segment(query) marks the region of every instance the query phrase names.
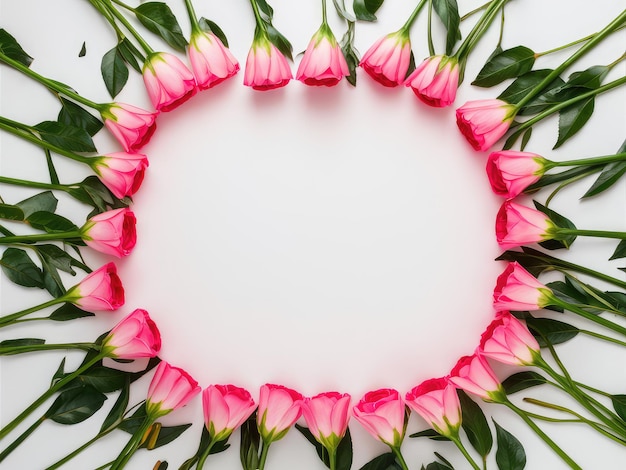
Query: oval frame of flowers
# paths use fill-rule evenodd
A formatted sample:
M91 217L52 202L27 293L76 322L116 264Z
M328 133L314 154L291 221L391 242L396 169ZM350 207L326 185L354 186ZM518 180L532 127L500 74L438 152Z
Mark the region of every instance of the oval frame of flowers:
M356 404L356 399L354 401ZM310 459L313 460L313 458Z

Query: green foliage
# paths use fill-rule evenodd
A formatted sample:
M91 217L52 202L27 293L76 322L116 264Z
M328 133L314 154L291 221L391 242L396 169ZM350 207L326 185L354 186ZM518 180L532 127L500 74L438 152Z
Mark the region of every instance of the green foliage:
M68 126L84 129L90 136L94 136L103 127L103 123L89 112L79 105L62 97L59 97L62 107L57 118L57 121Z
M11 59L17 61L28 68L34 59L24 51L15 38L4 29L0 29L0 53L3 54Z
M559 228L576 229L576 226L568 219L555 211L550 209L536 201L533 201L536 209L542 212ZM576 235L559 235L558 232L553 239L540 242L540 245L547 249L551 250L563 248L569 248L576 238Z
M61 392L48 410L44 413L45 418L50 419L60 424L70 425L79 423L89 418L102 407L106 399L105 395L89 385L73 388Z
M539 374L533 371L525 371L523 372L516 373L510 376L502 382L502 385L507 395L508 395L536 386L541 385L547 382L545 378Z
M496 453L496 461L499 470L524 470L526 463L526 457L524 449L520 441L502 427L494 420L496 431L498 447Z
M354 46L354 34L355 22L348 22L348 27L346 32L340 42L341 49L347 63L350 74L345 78L352 86L356 86L357 78L356 70L359 64L359 55Z
M11 247L8 247L4 252L0 261L0 265L4 274L14 283L26 287L34 287L43 288L43 274L41 270L32 260L24 250Z
M348 429L345 436L340 442L337 448L336 461L336 470L350 470L352 466L353 458L352 440ZM300 425L296 423L295 427L315 448L319 457L326 466L326 467L330 468L330 461L328 452L315 438L308 428Z
M595 103L595 97L590 97L586 99L575 103L562 109L559 114L559 128L558 139L554 147L555 149L559 147L565 142L575 135L587 122L593 114Z
M610 397L615 411L622 419L626 421L626 395L622 394L617 395L613 395Z
M101 73L107 89L111 97L115 98L124 87L129 77L129 72L124 57L120 52L118 47L116 46L103 55L101 66Z
M490 58L480 71L471 85L482 87L492 87L508 79L519 77L531 71L535 61L535 52L528 48L523 46L519 46L500 52Z
M478 453L483 459L488 455L492 448L493 444L493 437L485 416L480 406L473 401L464 391L459 389L457 391L461 405L462 415L462 426L471 444Z
M548 318L536 318L529 315L525 320L527 325L535 337L540 347L547 347L549 344L554 345L563 343L572 339L578 335L580 331L577 327L560 321Z
M241 434L240 449L240 459L243 470L257 470L259 461L260 437L256 423L256 411L243 424L240 429Z
M401 470L402 467L396 462L396 457L393 452L389 452L378 456L373 459L360 468L360 470Z
M228 48L228 41L226 36L223 30L214 22L203 17L201 17L198 21L201 29L206 32L210 32L217 36L224 45Z
M447 32L446 37L446 55L451 55L455 45L461 37L460 26L460 17L458 9L458 5L456 0L433 0L433 6L436 13L441 20Z
M449 441L451 440L447 437L442 435L433 429L426 429L426 430L415 433L414 433L408 436L411 438L415 438L426 437L433 440L438 441Z
M54 311L48 318L53 321L68 321L76 319L85 317L94 316L94 314L83 310L70 303L66 303Z
M44 141L68 151L79 152L96 152L97 150L90 135L85 129L68 125L57 121L44 121L34 126L40 137Z
M188 44L184 36L176 18L167 4L160 2L147 2L139 5L133 10L138 20L150 31L159 36L169 45L176 50L183 52Z
M354 0L353 5L353 9L358 20L371 22L377 20L375 14L385 1L383 0Z

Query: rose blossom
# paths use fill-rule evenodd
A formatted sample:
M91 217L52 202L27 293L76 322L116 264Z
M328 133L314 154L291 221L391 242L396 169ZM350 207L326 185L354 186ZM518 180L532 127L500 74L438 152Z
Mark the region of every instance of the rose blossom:
M478 350L479 354L503 363L515 365L531 365L535 362L535 358L540 354L540 347L536 340L525 325L507 311L500 311L482 334Z
M432 428L440 434L446 436L457 436L461 420L461 409L459 399L456 391L456 387L449 381L448 377L428 379L412 389L405 397L407 405L414 411L418 413Z
M504 150L490 153L487 162L486 169L490 184L494 193L507 198L513 198L520 194L529 186L539 180L545 171L545 165L546 160L542 157L534 153L509 150Z
M548 216L542 212L532 208L515 203L511 201L507 200L502 205L497 215L495 228L497 241L500 246L505 249L511 248L551 239L555 226Z
M347 63L339 45L336 39L328 25L324 23L311 39L297 70L296 78L307 85L318 86L334 86L345 76L350 74Z
M410 40L407 32L401 30L385 36L376 41L363 56L360 62L360 66L373 78L382 85L389 87L394 87L403 83L407 73L410 61L411 47Z
M308 428L318 442L322 444L326 449L336 449L347 430L350 413L350 402L351 398L349 394L341 394L337 392L326 392L317 395L311 398L305 398L302 404L302 413L306 421Z
M156 120L157 114L131 105L120 103L111 103L104 108L101 112L106 127L121 144L126 152L136 152L149 142L156 129Z
M211 385L203 391L202 398L205 425L210 437L211 441L216 442L221 441L229 437L233 431L242 425L254 411L256 406L250 394L247 390L231 385Z
M500 382L484 357L476 354L470 356L465 356L460 359L451 371L449 379L453 385L465 391L476 395L487 401L501 402L505 397L505 393Z
M270 41L265 35L258 35L254 40L247 57L244 78L244 85L249 86L256 90L264 91L285 86L292 79L292 74L286 58Z
M365 394L358 404L354 406L353 411L354 416L365 429L373 436L382 442L394 448L399 448L403 440L405 432L405 416L406 410L402 399L397 391L393 389L379 389Z
M456 110L456 116L457 124L461 132L475 150L483 151L487 150L506 133L515 116L516 108L515 106L498 99L488 99L486 100L477 100L468 102Z
M99 175L100 179L115 196L121 199L125 197L134 195L140 187L144 177L144 173L149 164L146 156L141 154L122 152L117 152L94 158L95 162L91 164L95 172Z
M103 341L103 351L107 352L107 357L127 359L134 359L146 357L155 357L161 349L161 338L160 333L156 325L149 315L147 311L140 309L136 309L123 319L114 327Z
M542 308L550 304L549 297L552 291L541 283L517 262L511 262L499 276L493 293L494 303L494 308L498 311L510 310L514 311L537 310Z
M175 367L162 360L157 367L149 387L145 406L147 415L152 418L155 419L187 404L201 390L197 383L187 372L182 369Z
M303 399L302 395L294 390L280 385L266 384L261 387L259 401L257 417L257 426L260 434L264 442L268 443L279 440L285 436L290 428L301 416L301 403Z
M143 79L150 99L154 107L159 111L167 112L174 109L192 97L197 91L195 79L192 73L182 61L175 56L171 54L163 52L157 52L149 55L143 67Z
M445 107L451 105L455 99L458 86L459 76L459 67L457 58L439 55L430 57L423 61L406 80L405 85L411 88L415 94L421 101L430 106L437 107Z
M220 83L236 74L240 69L238 62L229 50L215 34L195 29L192 32L189 45L187 51L190 62L198 87L202 90L210 88Z
M123 287L120 279L117 274L116 264L110 262L89 274L76 285L69 289L63 298L83 309L90 310L115 310L124 305L125 300Z
M127 208L120 208L101 213L89 219L80 230L82 238L88 246L103 253L113 255L119 257L128 256L136 244L136 219L134 213Z

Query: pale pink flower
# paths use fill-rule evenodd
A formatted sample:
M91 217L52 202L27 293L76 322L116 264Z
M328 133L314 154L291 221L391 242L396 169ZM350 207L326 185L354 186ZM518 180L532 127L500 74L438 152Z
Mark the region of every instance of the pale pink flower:
M328 25L323 24L311 39L300 63L296 74L296 78L307 85L318 86L334 86L344 77L350 74L346 60L336 39Z
M411 88L415 94L421 101L430 106L437 107L445 107L450 105L455 101L459 78L459 65L456 58L447 56L437 55L428 58L421 63L409 76L406 80L405 85Z
M244 85L249 86L256 90L264 91L285 86L292 79L292 74L286 58L263 34L254 39L253 43L247 57L244 78Z
M445 436L458 436L458 432L461 421L461 409L459 399L454 385L450 383L448 377L428 379L412 389L405 397L407 405L421 416L435 431Z
M196 395L200 393L201 389L198 384L187 372L180 368L174 367L162 360L157 367L149 387L146 402L146 412L149 417L155 419L166 414L185 405Z
M81 232L81 237L89 247L101 252L119 257L128 256L136 244L136 219L134 214L129 208L120 208L101 213L89 219L80 230Z
M373 78L379 83L388 87L394 87L403 83L407 74L410 61L411 47L409 36L405 31L401 30L382 37L373 44L363 56L360 62L360 66Z
M193 74L183 62L175 56L171 54L163 52L159 52L149 55L143 67L143 79L150 99L154 107L159 111L166 112L174 109L192 97L197 91L195 79Z
M136 152L149 142L156 129L156 121L157 113L151 112L128 104L120 103L112 103L105 106L101 113L106 127L121 144L126 152Z
M231 385L211 385L203 391L202 398L205 425L211 440L215 442L221 441L229 437L234 430L241 426L256 409L256 405L249 392L242 388Z
M159 353L161 346L161 338L160 333L156 325L149 315L147 311L140 309L136 309L118 323L109 333L103 341L103 350L108 357L126 359L135 359L147 357L154 357Z
M540 354L540 347L536 340L525 325L507 311L502 311L497 314L495 319L491 322L483 333L481 339L478 349L479 354L503 363L515 365L532 365Z
M196 80L198 87L202 90L210 88L220 83L236 74L240 69L239 63L229 50L215 34L198 30L194 30L191 35L190 42L187 50L192 70Z
M406 408L404 403L397 390L391 389L381 389L368 392L364 396L353 409L353 415L368 432L377 439L386 444L394 448L399 448L404 438L405 430L405 420Z
M513 198L520 194L530 185L539 180L546 170L545 166L546 160L542 157L534 153L509 150L504 150L491 153L488 158L486 169L490 184L494 193L507 198Z
M510 126L517 111L515 106L498 99L489 99L485 100L477 100L468 102L456 110L456 118L458 127L467 140L475 150L483 151L487 150L493 145L506 133Z
M265 443L269 443L283 438L291 427L300 417L302 412L301 407L303 396L296 391L281 385L266 384L261 387L259 401L257 417L257 426L260 434Z
M76 285L69 289L64 297L68 301L81 308L89 311L112 310L116 310L125 304L124 289L120 279L117 274L117 269L115 264L110 262L89 274Z
M553 229L555 229L555 225L546 214L535 209L506 200L502 205L497 215L495 228L497 241L502 248L506 249L543 241L552 238Z
M493 295L494 301L494 308L498 311L503 311L508 310L515 311L538 310L550 304L549 299L552 291L541 283L517 262L511 262L498 277L496 285Z
M449 379L453 385L465 391L476 395L487 401L501 402L505 397L505 393L499 380L483 356L475 354L471 356L465 356L460 359L451 371Z
M118 198L130 197L136 193L143 181L145 169L149 166L147 157L143 154L122 152L116 152L94 158L94 162L90 164L94 170L99 176L104 185Z
M305 398L302 404L302 413L305 420L310 431L317 441L323 445L326 449L336 449L346 432L350 415L350 402L351 398L349 394L341 394L337 392L326 392L317 395L311 398Z

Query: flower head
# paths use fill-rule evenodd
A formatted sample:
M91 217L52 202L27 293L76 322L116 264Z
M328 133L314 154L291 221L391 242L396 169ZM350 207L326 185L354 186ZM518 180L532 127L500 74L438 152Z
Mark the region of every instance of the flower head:
M166 112L174 109L192 97L197 91L195 79L192 73L182 61L175 56L171 54L163 52L159 52L149 55L143 67L143 79L150 99L156 110Z
M91 218L85 223L81 229L81 237L89 247L101 252L119 257L128 256L136 244L136 219L134 213L127 208L121 208L108 211L97 215Z
M354 406L353 411L354 416L365 429L373 436L382 442L394 448L399 448L404 438L405 430L405 420L406 408L404 403L398 392L392 389L379 389L365 394L358 404Z
M122 152L117 152L94 158L96 159L92 165L94 170L99 176L101 180L114 195L119 198L129 197L135 194L143 181L145 169L148 167L148 160L146 156L142 154Z
M149 142L156 129L156 121L157 113L151 112L131 105L120 103L110 103L101 113L106 127L121 144L126 152L136 152Z
M506 133L513 120L516 110L515 106L498 99L487 99L468 102L456 110L456 118L458 127L464 136L475 150L483 151L487 150Z
M504 150L491 153L488 158L486 169L490 184L494 193L507 198L513 198L520 194L529 186L539 180L546 170L545 165L546 160L542 157L533 153L508 150Z
M187 404L201 390L197 383L187 372L182 369L175 367L162 360L157 367L149 387L146 402L146 411L149 416L155 419Z
M256 90L264 91L285 86L292 79L292 74L286 58L270 41L265 35L261 34L256 36L247 57L244 78L244 85L249 86Z
M382 85L389 87L394 87L403 83L407 73L410 61L411 47L409 36L405 31L401 30L385 36L376 41L363 56L359 65L373 78Z
M476 395L487 401L501 402L504 396L504 392L501 383L483 356L475 354L471 356L465 356L459 359L457 363L451 371L449 379L453 385L465 391Z
M149 315L147 311L140 309L136 309L118 323L109 333L103 341L103 350L107 352L108 357L127 359L134 359L146 357L154 357L159 353L161 346L161 338L160 333L156 325Z
M232 432L243 424L257 407L249 392L242 388L237 387L233 385L211 385L203 391L202 397L204 416L204 420L206 428L212 441L216 442L221 441L229 437Z
M451 105L455 99L458 86L459 76L459 67L458 60L454 57L438 55L430 57L423 61L411 74L406 80L406 86L411 87L416 96L427 105L435 107L445 107Z
M500 275L497 280L493 295L494 301L494 308L498 311L510 310L514 311L537 310L550 304L549 298L552 291L541 283L517 262L511 262Z
M483 355L490 358L503 363L515 365L532 365L535 361L536 356L539 354L540 347L536 340L525 325L507 311L501 311L482 334L478 352Z
M257 426L262 439L267 443L279 440L285 436L290 428L300 417L302 413L301 406L303 396L296 391L281 385L266 384L261 387L259 401L257 417Z
M433 429L444 436L457 436L461 422L461 409L459 399L456 392L456 388L449 380L447 376L440 378L435 378L426 380L407 393L405 398L408 406L428 422Z
M532 243L544 241L553 238L551 233L555 226L548 216L542 212L507 200L502 205L497 215L495 228L497 241L500 246L505 249L516 247Z
M350 395L336 392L325 392L317 395L311 398L305 398L302 404L302 412L310 431L318 442L319 442L327 449L336 449L347 430L350 413Z
M64 297L70 302L79 307L90 311L95 310L115 310L124 305L125 297L124 289L120 279L117 274L116 264L110 262L89 274L76 285L69 289Z
M220 83L236 74L240 69L239 63L229 50L215 34L194 29L191 35L190 42L187 51L192 70L196 80L198 87L202 90L210 88Z
M311 39L300 63L296 74L296 78L307 85L320 86L334 86L345 76L349 75L349 69L347 63L339 45L330 28L324 23Z

